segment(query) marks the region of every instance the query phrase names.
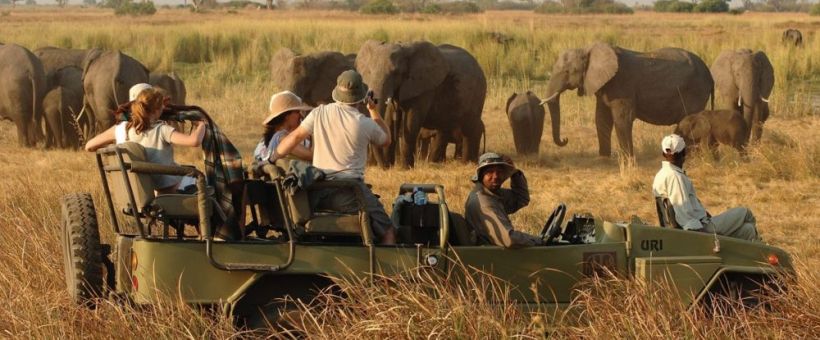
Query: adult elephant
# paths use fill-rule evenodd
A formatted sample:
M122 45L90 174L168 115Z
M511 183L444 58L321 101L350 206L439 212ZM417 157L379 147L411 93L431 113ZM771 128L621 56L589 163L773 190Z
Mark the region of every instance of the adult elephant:
M600 156L611 156L611 134L614 126L621 149L628 157L633 157L632 126L635 119L656 125L671 125L677 123L686 115L701 111L705 108L714 86L708 67L699 57L688 51L676 48L663 48L655 51L643 53L629 50L603 43L596 43L585 49L570 49L562 52L553 67L552 76L548 84L547 97L541 104L548 103L553 125L553 139L557 145L564 145L568 141L560 139L560 94L567 89L578 89L578 96L595 95L597 101L595 117Z
M803 37L801 31L796 29L790 28L784 31L782 37L782 42L794 46L801 47L803 42Z
M169 73L149 73L149 84L162 90L169 96L171 101L170 103L174 105L186 105L187 90L184 81L174 72Z
M542 105L540 105L541 100L536 95L529 91L523 94L514 93L508 98L506 106L506 112L513 134L514 141L517 153L522 155L529 154L538 154L543 130L545 111Z
M49 90L57 85L57 80L53 79L56 72L66 67L72 66L82 69L86 60L90 55L94 55L100 51L99 49L66 49L48 46L34 50L33 53L41 60L49 85Z
M271 78L274 84L281 90L289 90L301 97L304 102L310 105L315 106L322 104L332 103L331 93L336 84L336 78L343 72L354 68L355 54L345 55L338 52L330 51L318 52L305 55L299 55L287 48L282 48L275 53L270 62Z
M0 119L12 120L16 124L19 146L32 146L44 136L41 129L42 109L42 102L46 89L46 81L42 64L37 57L24 47L14 44L0 45Z
M68 66L55 71L53 75L54 87L48 91L43 101L44 116L46 123L46 146L51 147L55 146L61 148L76 148L80 146L79 134L80 130L75 118L82 108L83 102L82 69L72 66Z
M148 69L138 61L119 51L99 51L86 58L83 70L83 86L85 94L84 103L85 110L90 111L86 116L87 122L87 136L92 136L113 125L113 112L119 105L128 101L128 92L130 87L138 83L147 83L149 79Z
M716 58L711 67L711 73L714 79L718 94L721 98L721 101L731 109L742 114L747 126L750 130L749 136L752 141L759 141L762 133L762 126L769 116L769 98L774 86L774 70L772 65L765 53L761 51L754 51L746 49L724 51Z
M394 141L388 148L379 148L373 153L380 165L389 166L395 163L405 168L413 166L416 143L421 127L437 130L431 152L432 161L443 161L449 136L453 136L453 131L460 127L463 138L462 160L477 162L483 127L481 119L487 86L484 74L475 58L462 48L450 45L437 46L425 41L402 43L388 43L370 40L361 47L356 59L356 67L379 100L378 110L384 114L387 101L395 102L397 109L388 111L384 116L386 123L391 130Z

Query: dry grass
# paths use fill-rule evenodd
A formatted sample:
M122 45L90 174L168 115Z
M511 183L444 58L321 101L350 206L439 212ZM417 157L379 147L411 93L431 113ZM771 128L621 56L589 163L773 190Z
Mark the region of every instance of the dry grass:
M812 110L807 82L818 77L820 48L813 36L816 25L807 15L684 15L639 13L632 16L542 16L519 12L500 12L452 17L427 16L365 17L343 12L272 12L241 11L239 15L192 15L184 11L161 11L152 18L116 18L104 11L15 10L0 22L3 42L35 48L47 45L121 48L155 68L180 72L188 84L190 101L208 109L240 149L249 155L257 139L267 97L276 90L268 84L266 66L270 53L282 45L305 51L335 49L354 53L365 38L425 39L465 46L478 57L491 82L483 119L488 127L487 150L515 154L502 106L510 92L531 89L540 95L554 56L564 48L583 46L599 39L638 50L677 45L697 52L708 64L723 48L746 47L765 49L775 65L777 81L771 119L765 124L763 142L750 150L750 161L742 161L731 149L723 149L719 161L697 155L685 165L705 205L714 213L742 204L754 210L761 233L767 242L787 249L796 259L799 280L771 309L712 318L681 311L665 290L626 280L600 280L584 286L570 309L562 314L532 314L512 309L509 304L488 305L474 289L494 288L490 291L503 297L507 289L481 273L467 286L444 286L419 272L389 279L369 290L354 282L342 285L349 297L329 299L327 304L307 310L302 328L315 337L332 338L341 334L365 337L542 337L676 337L693 338L738 337L806 338L820 333L817 268L820 263L820 120ZM91 153L17 148L14 126L4 121L0 125L0 283L0 337L47 338L226 338L241 335L216 311L204 314L181 305L173 299L151 309L139 309L106 302L94 312L72 306L64 290L59 233L59 197L69 192L90 191L99 207L104 201ZM555 147L547 133L542 141L540 156L514 159L530 178L532 205L512 217L515 225L534 232L558 201L566 202L572 212L589 211L610 220L628 220L633 213L647 221L656 221L650 186L659 161L656 142L672 128L637 123L634 130L637 165L620 165L616 159L598 159L592 111L594 100L567 94L563 99L562 131L571 142L564 148ZM444 183L451 209L461 213L473 167L453 162L444 164L420 164L414 171L368 169L367 177L387 203L402 182ZM800 27L808 37L804 49L790 49L779 44L780 33L786 26ZM505 49L486 40L480 33L498 30L514 37L517 42ZM197 163L197 152L178 150L187 163ZM110 229L102 229L104 241L113 239ZM101 225L108 225L108 215L100 213Z

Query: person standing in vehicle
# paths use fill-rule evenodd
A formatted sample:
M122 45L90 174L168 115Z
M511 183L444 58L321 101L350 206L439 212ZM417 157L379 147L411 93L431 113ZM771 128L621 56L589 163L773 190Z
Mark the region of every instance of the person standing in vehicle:
M366 105L370 117L365 116L359 109L367 96L367 87L363 82L361 75L353 70L348 70L338 76L337 85L332 93L333 103L319 106L310 112L301 125L283 139L268 160L271 164L283 156L291 153L296 146L310 136L313 136L313 165L324 173L327 180L345 179L358 181L359 187L364 194L365 209L369 215L373 234L384 244L395 244L395 228L381 203L364 182L364 169L367 161L368 145L372 144L378 147L387 147L391 142L391 135L377 108L375 100L367 100ZM320 206L334 211L353 212L358 211L358 204L354 193L349 190L337 189L329 189L313 193L318 198Z
M511 158L494 153L485 153L480 157L476 173L471 179L475 184L465 203L465 218L475 231L480 243L501 246L505 248L517 248L541 245L543 241L539 237L515 230L510 220L509 215L528 205L530 200L527 181L522 171L515 168ZM511 182L510 189L501 188L502 184L509 178Z
M755 241L760 240L756 227L756 221L751 211L743 206L730 209L719 215L711 216L705 209L696 195L693 184L682 168L686 157L686 146L682 137L673 134L663 138L661 147L664 160L662 166L654 178L653 187L654 196L668 199L674 210L676 223L686 230L713 233L746 240Z
M314 108L304 105L300 97L289 91L284 91L274 94L271 98L269 106L269 114L262 124L265 129L263 137L257 145L254 151L254 159L257 163L266 162L283 138L298 127L304 116L305 112ZM313 156L310 146L310 141L307 139L294 147L290 154L296 158L306 161L311 161Z

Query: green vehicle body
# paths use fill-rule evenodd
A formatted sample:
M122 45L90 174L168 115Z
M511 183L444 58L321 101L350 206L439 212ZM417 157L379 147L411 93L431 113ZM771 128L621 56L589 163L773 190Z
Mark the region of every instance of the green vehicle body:
M441 272L460 264L480 269L510 283L515 300L523 305L559 307L569 304L580 281L605 271L640 280L655 281L666 280L673 283L684 303L695 305L728 280L750 280L758 283L793 271L790 256L778 247L715 235L649 225L639 222L613 223L589 216L575 216L566 223L563 238L574 242L558 241L549 245L519 249L506 249L496 246L461 245L453 239L451 218L442 185L406 184L400 187L400 194L417 188L431 194L430 205L438 209L435 236L424 243L403 242L397 245L376 245L372 242L366 217L362 217L361 238L356 241L328 241L299 238L295 223L288 213L286 193L279 178L268 181L268 191L263 193L282 203L270 208L281 209L284 220L285 235L278 240L247 238L237 241L222 241L213 239L209 218L199 218L199 237L176 238L141 227L140 233L124 232L120 227L128 217L115 212L105 167L99 162L110 211L115 218L112 228L116 234L111 268L108 272L110 291L137 304L151 304L173 295L190 304L222 306L238 317L249 317L271 302L287 297L308 300L320 289L332 286L335 280L353 275L361 278L402 273L418 267ZM125 162L120 160L122 168L144 173L173 172L170 168ZM210 216L210 206L203 197L205 186L203 177L198 175L200 189L198 209L201 215ZM394 212L394 221L401 222L400 209ZM67 277L70 290L72 284L67 261ZM66 249L67 260L76 254ZM70 228L70 223L64 221L64 228ZM399 228L415 228L401 224Z

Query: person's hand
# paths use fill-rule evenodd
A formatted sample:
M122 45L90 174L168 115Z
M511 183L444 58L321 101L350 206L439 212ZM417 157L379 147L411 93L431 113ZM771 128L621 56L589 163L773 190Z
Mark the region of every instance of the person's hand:
M502 160L508 164L513 167L515 167L514 163L512 159L512 158L507 155L502 155Z

